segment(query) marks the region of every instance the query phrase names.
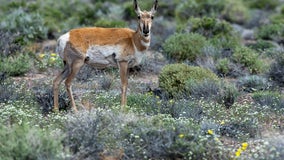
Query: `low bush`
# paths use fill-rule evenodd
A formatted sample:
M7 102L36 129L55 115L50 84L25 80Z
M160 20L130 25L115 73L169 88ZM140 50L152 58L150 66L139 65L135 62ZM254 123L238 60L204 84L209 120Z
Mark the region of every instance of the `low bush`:
M249 10L246 5L245 5L243 1L241 1L227 0L226 3L224 10L222 12L222 17L226 20L233 23L243 24L247 22L249 18Z
M230 50L228 51L233 50L237 47L241 45L241 43L240 36L238 35L229 35L225 36L221 35L217 35L215 36L210 39L209 40L210 44L211 44L216 47L216 48L221 50L222 52L226 51Z
M270 50L276 48L275 43L274 45L271 41L267 41L265 40L260 39L255 42L257 43L248 44L248 47L257 51L265 51Z
M245 2L248 3L251 8L254 8L268 10L273 10L278 6L279 6L281 2L278 0L253 0Z
M56 136L52 135L50 131L42 129L38 127L32 127L25 124L23 125L14 125L7 127L0 124L0 136L1 146L0 151L1 159L51 159L58 160L66 158L64 154L63 145L62 147L61 141L62 137L58 135Z
M206 80L205 80L200 82L200 81L188 83L189 81L186 84L187 93L189 92L191 97L193 97L195 99L202 99L220 103L220 104L224 104L227 108L229 108L233 105L236 100L239 93L238 92L237 88L233 85L231 84L218 81Z
M165 53L168 57L178 61L181 61L188 60L192 62L196 60L196 58L202 54L202 49L206 44L207 43L205 37L202 36L202 35L194 33L177 33L173 35L172 35L167 39L163 45L163 50L164 48Z
M145 119L142 119L136 123L129 123L122 131L122 132L126 138L123 144L125 147L125 152L128 157L136 159L147 159L151 158L158 159L176 158L185 159L206 159L212 157L224 158L229 155L227 155L227 151L222 147L218 148L219 149L210 147L211 146L218 145L218 142L214 140L213 136L207 136L201 128L192 121L187 119L174 119L166 115L160 115Z
M219 75L224 76L228 75L231 70L230 63L231 63L229 59L227 58L221 58L223 59L219 59L216 63L216 66L217 72Z
M121 28L126 27L126 22L122 21L114 20L110 20L101 19L97 20L94 24L94 26L99 27L104 27L111 28L116 27Z
M191 17L188 21L187 25L183 27L180 28L180 30L183 30L187 32L192 32L200 34L206 37L207 38L212 38L215 36L221 35L222 36L231 36L235 35L233 29L230 24L225 21L221 20L219 20L216 18L205 17L199 18L195 18Z
M185 1L181 3L176 7L175 14L176 19L177 19L181 22L186 22L187 19L193 16L196 17L200 16L200 17L204 16L208 16L213 17L221 13L221 12L224 8L226 3L225 0L194 0L190 1Z
M173 96L177 96L184 92L186 88L186 83L190 83L195 81L212 80L218 80L218 78L214 73L209 70L199 67L187 66L189 65L183 64L169 64L171 65L166 65L162 70L159 76L159 86L171 95Z
M273 111L279 111L284 110L284 98L282 94L278 92L269 91L266 91L262 92L257 92L252 95L254 96L252 96L256 103L263 107L266 106L267 106Z
M256 75L252 75L250 76L240 77L237 81L237 85L239 89L239 90L247 92L254 92L264 90L268 90L272 85L268 80L267 78Z
M13 55L15 53L17 53L22 50L22 46L21 43L18 42L19 39L21 39L18 33L16 33L8 32L2 29L0 29L0 39L2 39L2 41L0 41L0 57L5 57Z
M22 43L26 43L27 41L40 40L47 38L47 28L44 23L44 21L41 15L33 13L29 13L20 8L21 9L18 9L14 10L5 17L2 21L0 25L0 28L7 31L14 33L19 33L22 38Z
M270 69L268 73L269 78L271 78L276 84L280 86L284 86L284 56L283 51L281 51L277 54L276 55L275 60L276 61L271 64Z
M259 59L259 55L253 50L247 47L237 47L234 51L233 56L232 58L235 63L239 63L243 65L245 68L246 66L249 72L254 74L258 73L262 73L264 72L266 67L264 62L262 61L264 60Z
M1 57L0 64L0 72L4 72L11 76L20 76L26 73L30 70L31 66L31 59L29 55L27 54L20 54L22 55L18 55L6 57Z
M34 96L35 100L38 104L39 107L43 114L46 114L52 111L54 105L53 92L52 88L48 87L48 88L43 86L40 88L34 88ZM61 93L64 91L60 90L62 91L59 94L59 109L62 110L70 110L70 109L69 102L70 104L69 98L66 93L67 92Z
M260 39L267 40L272 40L278 42L282 41L283 40L284 32L284 25L282 24L266 24L268 25L264 25L259 28L256 33L256 37Z

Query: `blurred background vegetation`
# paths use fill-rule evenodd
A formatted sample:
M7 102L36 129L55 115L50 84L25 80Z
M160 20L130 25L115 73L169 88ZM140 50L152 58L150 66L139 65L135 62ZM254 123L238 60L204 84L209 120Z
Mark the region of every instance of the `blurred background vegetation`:
M57 114L51 113L53 102L52 87L52 79L62 67L62 62L55 52L56 38L73 28L84 27L128 27L136 30L136 18L132 0L63 0L59 1L49 0L0 0L0 153L0 159L105 159L109 158L134 159L277 159L284 159L284 95L284 0L159 0L158 12L155 17L152 31L151 48L141 66L130 70L130 74L127 111L123 112L119 109L119 81L117 69L108 69L100 71L89 67L83 67L74 83L74 90L77 105L82 107L78 114L70 113L69 101L62 85L59 101L61 112ZM153 0L138 0L141 10L152 8Z

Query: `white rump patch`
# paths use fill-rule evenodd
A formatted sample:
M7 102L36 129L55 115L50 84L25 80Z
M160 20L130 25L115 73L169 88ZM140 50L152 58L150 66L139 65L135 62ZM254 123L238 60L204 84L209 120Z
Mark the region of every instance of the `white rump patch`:
M68 31L67 33L66 33L58 38L57 42L57 46L56 51L62 59L63 57L64 51L66 44L69 40L70 35Z

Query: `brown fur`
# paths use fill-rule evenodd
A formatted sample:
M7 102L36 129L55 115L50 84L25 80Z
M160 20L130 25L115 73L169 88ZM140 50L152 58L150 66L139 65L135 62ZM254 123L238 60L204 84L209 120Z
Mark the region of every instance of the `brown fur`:
M62 72L55 78L53 83L54 101L54 111L58 112L59 108L58 103L59 87L60 83L64 80L68 95L71 100L72 109L76 112L77 110L74 99L72 93L71 84L76 75L79 71L82 66L86 63L88 64L88 58L86 57L87 51L91 46L109 46L118 45L122 50L118 55L121 57L116 57L117 65L119 67L119 71L121 80L121 105L125 106L127 101L126 96L128 81L128 69L130 66L131 61L135 58L136 49L141 52L136 54L141 54L142 52L147 50L149 45L150 39L150 30L152 22L152 18L157 8L158 1L156 0L150 12L144 11L142 12L139 7L136 0L134 0L134 7L137 14L139 18L138 23L138 27L136 32L130 29L126 28L101 28L95 27L74 29L69 32L69 39L66 43L60 50L61 57L63 57L64 64L64 68Z

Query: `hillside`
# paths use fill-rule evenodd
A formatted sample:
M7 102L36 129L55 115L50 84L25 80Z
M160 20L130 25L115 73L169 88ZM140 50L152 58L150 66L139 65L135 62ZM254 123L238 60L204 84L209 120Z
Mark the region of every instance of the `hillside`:
M160 0L157 12L153 20L150 48L140 66L129 69L128 95L127 106L123 111L120 105L120 86L119 70L115 68L98 69L85 65L72 83L73 94L79 113L72 112L70 102L63 83L61 84L59 97L60 113L52 112L53 103L52 81L63 68L62 60L55 51L57 38L71 29L75 28L96 26L109 28L113 27L122 28L126 27L136 30L137 24L137 17L131 0L63 0L59 1L47 0L0 0L0 132L0 159L101 159L105 160L120 159L234 159L256 159L279 160L284 159L284 9L284 0ZM153 4L152 0L138 0L141 9L149 10Z

